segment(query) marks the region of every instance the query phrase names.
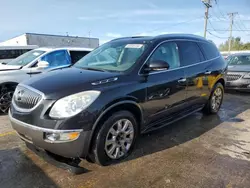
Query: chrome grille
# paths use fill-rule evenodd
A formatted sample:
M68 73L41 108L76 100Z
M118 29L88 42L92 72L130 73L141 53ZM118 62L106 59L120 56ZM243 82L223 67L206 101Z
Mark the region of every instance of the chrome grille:
M37 106L42 99L43 98L43 94L36 90L22 85L18 85L14 93L13 98L13 104L17 109L18 110L23 111L27 111L31 110Z
M242 75L240 74L227 74L227 81L234 81L240 79Z

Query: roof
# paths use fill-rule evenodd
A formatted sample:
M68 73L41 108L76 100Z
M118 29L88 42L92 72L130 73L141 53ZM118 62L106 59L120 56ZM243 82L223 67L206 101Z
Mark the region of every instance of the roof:
M0 42L4 42L21 36L34 35L43 36L47 36L62 37L77 38L86 39L92 39L99 40L99 38L87 37L72 36L64 35L60 35L46 34L32 33L25 33L21 34L17 36L15 36L4 41L0 41Z
M124 40L122 39L126 40L131 39L138 40L136 39L141 40L151 40L168 39L183 39L196 40L210 42L212 41L207 40L203 37L191 34L163 34L165 35L151 36L138 36L126 37L114 39L113 41L118 40Z
M32 35L47 36L62 37L77 38L90 39L94 39L99 40L99 38L86 37L72 36L66 35L62 35L48 34L33 33L25 33L22 35L26 35L24 34L28 35Z
M74 51L72 50L83 51L90 51L94 50L92 48L88 48L74 47L43 47L35 49L38 50L42 50L47 52L47 51L62 50L70 50Z

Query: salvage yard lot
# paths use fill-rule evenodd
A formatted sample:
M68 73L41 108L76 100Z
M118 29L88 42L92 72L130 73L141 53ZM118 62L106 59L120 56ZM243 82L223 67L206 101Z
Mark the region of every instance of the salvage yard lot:
M250 95L237 93L225 94L224 102L218 115L208 116L197 113L167 127L142 136L138 139L135 150L127 160L119 164L106 167L102 167L83 161L81 165L88 169L88 172L78 175L74 175L62 169L60 169L46 162L28 150L25 145L18 137L11 127L6 116L0 116L0 188L19 187L66 187L64 188L73 187L82 188L99 187L103 188L114 187L214 187L250 187Z

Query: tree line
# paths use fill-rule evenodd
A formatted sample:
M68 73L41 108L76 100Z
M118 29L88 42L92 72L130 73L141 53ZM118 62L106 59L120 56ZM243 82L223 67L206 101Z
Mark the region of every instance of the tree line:
M250 50L250 42L245 43L241 41L241 38L239 37L233 37L232 40L231 50L234 51L246 50ZM219 50L222 51L227 51L228 49L229 40L228 40L223 43L219 45Z

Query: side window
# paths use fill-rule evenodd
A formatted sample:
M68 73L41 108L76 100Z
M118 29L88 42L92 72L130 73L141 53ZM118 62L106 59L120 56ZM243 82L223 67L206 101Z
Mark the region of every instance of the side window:
M74 64L83 57L89 53L89 51L70 51L71 58L72 62L72 64Z
M216 46L212 43L206 42L207 43L203 42L200 42L199 45L201 48L207 59L210 59L218 57L220 54Z
M194 42L188 41L182 41L178 42L178 44L179 50L181 62L181 66L186 66L201 62L202 61L204 61L204 59L203 55L200 50L199 46Z
M160 60L167 62L169 65L169 69L172 69L180 67L180 63L179 59L178 48L177 44L174 42L166 42L158 47L154 52L152 56L150 57L149 62L149 63L153 61Z
M60 66L72 64L70 63L70 59L67 51L65 50L58 50L60 51L55 51L50 53L46 55L41 58L41 61L47 61L49 63L49 67L47 68L51 68Z

